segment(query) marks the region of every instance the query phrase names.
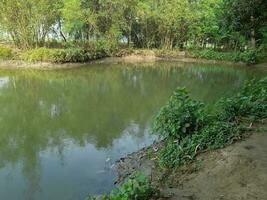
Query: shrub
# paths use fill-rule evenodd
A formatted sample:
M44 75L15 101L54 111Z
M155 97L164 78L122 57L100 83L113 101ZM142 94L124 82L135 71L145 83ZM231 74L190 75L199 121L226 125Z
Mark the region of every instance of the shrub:
M194 159L194 153L196 148L198 144L192 142L191 137L187 136L189 137L184 138L178 143L172 140L168 140L165 147L159 152L159 165L165 168L171 168L189 163L190 162Z
M31 62L40 62L38 61L45 62L63 63L74 62L86 62L97 59L113 55L118 51L118 44L113 41L103 41L102 40L95 42L71 42L61 43L50 45L52 46L56 46L61 48L44 48L46 47L33 49L21 53L20 58L23 60Z
M91 48L92 49L76 48L58 49L38 48L36 49L29 50L21 54L20 58L27 61L32 62L40 62L38 61L45 62L63 63L74 62L85 62L105 57L108 55L103 49Z
M255 64L266 59L267 55L263 50L259 49L248 49L245 51L240 53L239 56L239 60L237 61L242 61L248 64Z
M51 50L53 49L41 48L37 48L39 49L35 49L29 50L27 51L22 53L20 57L22 59L30 62L45 61L53 61L53 59L52 57L56 50L55 49Z
M220 113L221 111L220 116L221 120L233 121L236 120L241 120L241 118L248 118L248 120L253 121L267 117L267 77L264 78L258 81L254 80L249 81L238 94L230 98L225 98L219 101L218 106L219 107L221 108Z
M207 126L200 131L200 133L193 136L192 140L199 145L197 150L199 150L199 151L208 149L209 150L213 149L217 149L225 147L225 146L233 143L241 138L241 129L235 122L231 123L219 121L214 121L213 123Z
M180 140L185 137L191 135L195 133L203 127L207 118L204 109L204 104L198 101L193 100L189 98L188 92L183 88L182 89L178 88L170 99L165 106L161 109L159 113L156 117L154 123L153 130L159 134L164 137L170 137L174 139Z
M176 142L170 139L171 140L166 141L166 146L161 150L159 155L160 161L160 166L170 168L187 164L194 160L197 154L202 151L215 149L222 148L240 139L241 135L240 128L233 123L228 123L216 121L203 128L200 132L188 137L183 138L180 142Z
M130 48L124 48L120 49L120 50L116 52L115 56L117 57L121 57L129 55L134 53L134 50Z
M148 200L157 195L158 191L156 190L152 187L150 182L147 177L141 174L137 173L129 178L129 180L119 188L113 191L112 191L110 195L103 196L98 198L94 197L89 197L85 200L94 200L98 199L109 200Z
M256 50L249 49L245 51L241 53L240 53L239 57L240 56L238 60L242 61L248 64L254 64L258 62L259 60L258 56L259 52Z
M13 52L12 49L8 48L9 47L0 46L0 59L5 59L3 60L8 59L12 59L14 55L13 56Z
M193 56L198 58L202 58L215 60L226 61L239 61L239 53L231 52L218 52L211 49L206 49L208 50L196 50L192 51Z
M262 51L259 49L248 49L242 52L219 52L211 49L207 49L205 50L194 50L191 52L193 56L194 57L208 59L224 61L230 61L237 62L241 61L246 63L249 64L255 64L259 62L260 61L265 59L267 55Z
M201 103L190 99L187 92L183 89L177 89L174 94L167 103L160 111L154 122L154 130L165 137L165 145L159 154L159 161L161 166L170 168L186 164L194 159L198 153L204 150L208 150L222 148L240 139L244 133L243 122L250 123L256 120L266 118L267 116L267 77L266 77L258 81L254 80L248 82L239 93L232 97L223 99L218 102L213 110L206 107Z
M112 39L110 40L101 40L95 43L95 46L97 49L103 51L101 52L111 56L115 55L119 50L119 46L117 41Z
M93 59L93 55L92 58L85 50L76 48L70 48L68 49L62 49L55 51L54 52L52 55L52 62L62 63L73 62L84 62L89 61Z

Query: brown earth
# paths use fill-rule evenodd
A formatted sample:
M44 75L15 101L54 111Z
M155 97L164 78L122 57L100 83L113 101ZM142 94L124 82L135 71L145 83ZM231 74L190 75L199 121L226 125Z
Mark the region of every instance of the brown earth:
M34 69L47 70L60 69L64 69L80 67L89 64L87 63L58 63L42 62L38 62L32 63L24 61L18 60L0 60L0 69L8 69L12 70L17 69Z
M170 193L173 195L170 199L189 200L257 200L267 200L267 133L255 133L245 141L237 143L222 150L210 153L205 155L201 164L201 169L186 176L182 174L174 175L169 179L175 188L163 187L163 191L166 193Z
M131 173L136 170L144 173L151 178L153 184L160 188L162 196L161 199L182 200L267 200L267 134L265 125L265 129L258 133L254 133L249 136L243 141L239 142L220 150L208 152L200 155L194 163L188 166L178 168L177 170L165 171L160 170L155 161L157 159L155 151L161 147L156 146L141 150L137 153L133 154L117 163L117 168L119 171L119 177L118 182L122 181Z
M33 63L20 60L0 60L0 69L40 69L45 70L58 69L75 68L84 66L88 66L91 64L106 64L127 63L141 63L148 62L165 61L169 61L187 63L192 63L215 64L238 65L245 65L245 64L241 62L235 63L237 62L221 61L212 60L193 58L185 57L181 56L177 57L159 57L155 55L137 55L133 54L131 55L127 55L120 57L109 57L88 62L84 63L61 63L41 62L37 62ZM260 65L266 67L267 65L264 63Z

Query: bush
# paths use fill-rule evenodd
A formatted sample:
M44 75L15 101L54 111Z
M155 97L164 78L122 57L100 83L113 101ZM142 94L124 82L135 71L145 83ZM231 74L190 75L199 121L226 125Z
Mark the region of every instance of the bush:
M239 59L238 57L237 61L239 60L244 62L248 64L254 64L258 62L259 61L258 54L261 53L256 50L249 49L239 54Z
M193 136L188 136L184 138L179 142L169 139L166 142L166 146L161 150L159 155L160 161L160 166L170 168L187 164L194 160L198 152L215 149L222 148L240 139L241 135L240 128L233 123L228 123L216 121L206 126L201 130L197 133L192 135Z
M113 191L112 191L110 195L103 196L98 198L94 197L89 197L85 200L94 200L98 199L107 200L148 200L157 195L158 191L152 188L151 184L147 177L141 174L136 174L132 176L131 176L129 180L119 188Z
M228 121L240 120L243 118L248 118L248 120L253 121L267 117L267 77L266 77L258 81L254 80L249 81L238 94L233 97L220 100L217 106L221 108L220 113L221 111L220 118L221 120Z
M246 63L249 64L255 64L262 60L264 60L265 57L266 59L266 53L258 49L248 49L242 52L220 52L210 49L206 49L208 50L195 50L191 52L193 56L194 57L207 59L225 61L230 61L237 62L241 61Z
M118 51L118 44L114 42L110 41L103 41L102 40L95 42L71 42L61 43L50 45L53 46L57 46L62 48L44 48L46 47L33 49L21 53L20 58L23 60L31 62L52 62L56 63L81 62L86 62L102 58L113 55Z
M40 48L36 49L34 49L23 52L20 56L21 59L24 60L31 62L44 61L53 61L53 53L54 55L57 50L55 49Z
M235 122L231 123L219 121L214 121L213 123L207 126L200 131L200 133L193 136L192 140L199 145L197 150L201 151L204 150L209 149L207 150L217 149L225 147L225 146L233 143L241 138L241 129Z
M224 61L239 61L239 53L231 52L218 52L211 49L206 49L208 50L195 50L190 53L192 53L194 57L208 59Z
M267 117L267 77L266 77L258 81L254 80L248 82L239 93L232 97L223 99L218 102L214 109L216 110L210 110L201 103L190 99L187 92L183 89L177 89L166 105L160 111L154 122L154 131L165 137L165 147L160 151L159 155L160 165L164 167L171 168L186 164L194 159L199 152L207 150L222 148L229 144L231 144L241 138L246 129L243 128L243 123L250 123Z
M133 54L134 52L135 51L131 48L123 48L121 49L117 52L116 52L115 56L117 57L121 57Z
M166 146L160 151L159 156L159 165L165 168L171 168L189 163L190 162L194 159L195 150L198 144L197 143L193 143L190 136L189 136L185 138L178 143L176 141L170 140L166 141Z
M31 62L51 62L58 63L79 62L86 62L97 59L105 57L108 55L103 49L99 49L95 48L88 49L78 48L57 49L40 48L29 50L21 54L20 58L23 60Z
M104 53L110 56L116 55L116 54L119 50L119 46L117 41L111 40L101 40L95 43L95 47L99 50L102 50L102 52L106 52Z
M6 60L7 59L12 59L14 55L13 56L13 52L12 49L8 48L9 47L0 46L0 59Z
M244 62L248 64L255 64L261 61L265 61L263 60L266 59L267 55L263 50L259 49L248 49L245 51L240 53L239 56L238 61L240 61Z
M171 137L171 138L176 140L180 140L187 136L194 134L198 131L203 127L208 116L205 113L204 108L204 104L200 102L190 99L187 91L183 87L182 89L178 88L171 97L167 104L162 108L157 116L156 115L155 122L153 128L154 132L158 133L162 136L167 138Z

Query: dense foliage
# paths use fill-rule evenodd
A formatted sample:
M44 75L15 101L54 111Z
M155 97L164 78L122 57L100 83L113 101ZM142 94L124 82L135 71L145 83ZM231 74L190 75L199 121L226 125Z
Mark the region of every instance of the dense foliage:
M247 118L251 121L254 121L258 119L266 118L267 116L267 77L259 81L253 80L246 84L246 85L242 90L242 91L233 97L229 98L221 99L223 100L219 101L218 106L221 110L219 111L223 114L220 115L221 119L222 120L231 121L229 122L235 121L239 121L243 119L241 118Z
M233 52L235 51L227 52L219 52L212 49L207 49L203 50L193 50L191 53L193 57L208 59L225 61L242 62L244 62L248 64L254 64L260 61L263 61L266 57L267 59L267 53L262 51L258 50L249 49L242 52Z
M94 200L98 199L107 200L148 200L156 196L158 192L156 189L152 188L151 184L147 177L143 175L138 173L130 177L129 180L116 190L112 191L110 195L103 196L98 198L94 197L89 197L85 200Z
M156 1L152 0L65 0L28 0L24 1L16 0L2 0L0 3L0 28L2 35L13 40L16 45L23 48L46 46L51 41L86 43L92 41L105 40L105 42L112 46L122 43L126 44L130 47L147 48L162 48L166 49L181 48L210 48L237 51L244 51L249 47L253 49L260 47L266 50L267 34L267 4L265 0L174 0L171 1L163 0Z
M154 130L161 133L162 135L166 137L175 139L179 141L185 137L193 135L201 129L205 123L203 122L206 120L204 114L204 104L194 100L190 99L188 94L185 89L177 89L166 105L160 110L160 114L156 118L154 126Z
M16 45L23 48L35 47L36 46L43 45L46 40L49 33L52 33L52 29L58 21L60 17L60 9L63 5L63 1L53 0L28 0L24 1L18 0L0 0L0 25L4 32L8 33L8 34Z
M107 56L107 54L104 49L94 49L90 48L90 49L75 48L57 49L42 48L38 48L36 49L29 50L27 51L22 53L20 56L21 59L26 61L33 62L41 61L48 62L60 63L75 62L85 62L105 57Z
M11 59L14 55L14 54L11 48L5 47L0 45L0 59L4 59L3 60L7 59Z
M243 123L250 123L267 117L267 77L266 77L259 81L253 80L247 83L241 91L233 97L221 99L216 105L214 109L211 109L201 103L190 99L184 89L178 89L170 99L166 106L161 109L155 121L154 131L159 134L165 139L166 145L160 152L160 162L162 166L170 168L188 163L188 162L192 161L199 152L207 150L221 148L241 138L244 131Z

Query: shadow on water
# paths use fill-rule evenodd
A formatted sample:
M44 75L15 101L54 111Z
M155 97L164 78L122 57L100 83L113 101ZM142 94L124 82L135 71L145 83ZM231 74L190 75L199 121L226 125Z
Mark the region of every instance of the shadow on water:
M9 71L0 71L0 106L1 110L0 121L0 198L12 200L19 199L25 200L44 199L81 199L89 194L99 194L108 191L113 188L114 175L111 168L115 160L152 143L155 138L149 132L150 123L153 117L168 98L176 87L180 86L188 88L194 98L211 103L224 96L229 96L238 90L246 80L254 76L262 76L261 70L254 70L244 67L233 67L206 65L181 64L162 62L162 63L130 65L97 65L78 69L51 71L31 71L27 70Z

